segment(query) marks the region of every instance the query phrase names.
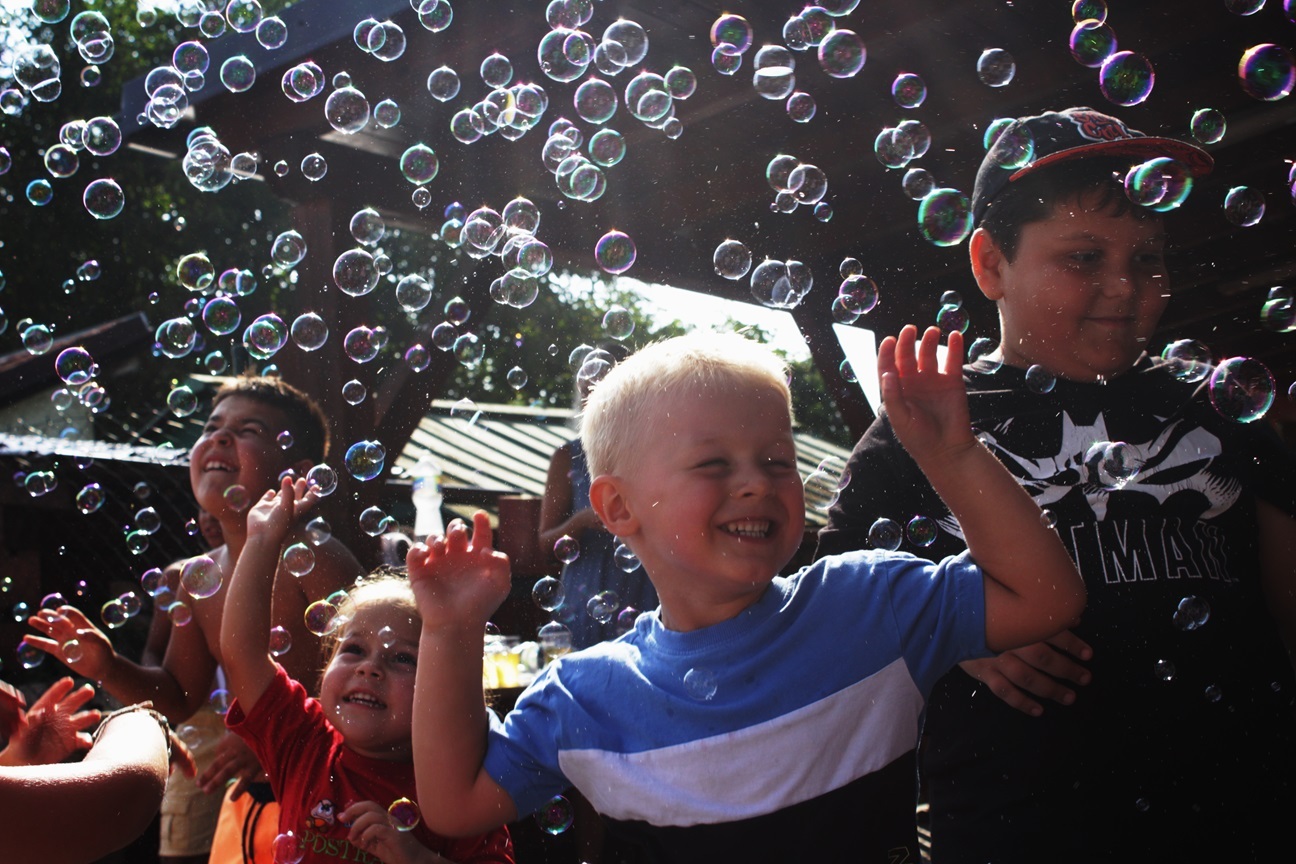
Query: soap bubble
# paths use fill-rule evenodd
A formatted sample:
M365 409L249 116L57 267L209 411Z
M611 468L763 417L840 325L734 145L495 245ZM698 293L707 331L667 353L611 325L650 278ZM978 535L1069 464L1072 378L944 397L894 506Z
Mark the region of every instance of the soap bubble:
M835 29L818 44L818 60L825 73L834 78L849 78L855 76L864 66L868 56L862 39L853 31L845 29Z
M553 551L556 558L565 564L569 564L576 560L580 554L580 546L578 541L574 538L568 535L563 535L554 544Z
M561 581L551 576L545 576L538 580L532 588L532 598L536 605L546 611L553 611L561 606L565 598L565 588Z
M736 240L728 239L717 246L713 256L713 261L716 274L731 280L737 280L743 278L749 271L752 265L752 253L744 244Z
M18 644L16 653L20 664L23 669L28 670L34 669L42 664L46 656L45 652L38 648L32 645L24 638Z
M331 537L331 527L327 521L321 517L315 517L307 523L305 531L307 538L311 545L319 546L327 542Z
M83 514L88 515L98 511L106 501L106 495L99 483L89 483L78 492L75 499L77 508Z
M300 164L300 168L302 175L312 182L317 182L323 179L327 172L328 168L327 162L321 154L317 153L312 153L304 156Z
M919 547L927 547L933 544L937 538L938 528L936 521L927 516L916 515L906 524L906 535L911 543Z
M625 233L612 229L602 236L595 246L595 260L604 271L614 274L621 274L630 269L636 260L636 248L632 239Z
M710 33L711 43L716 50L726 55L740 55L746 52L752 45L753 32L751 25L741 15L725 14L717 18L713 24Z
M270 632L268 645L269 653L275 657L280 657L287 653L292 648L292 641L291 636L287 630L281 626L274 626Z
M395 525L394 521L387 513L377 506L370 506L361 512L358 520L361 530L369 536L376 537L391 529Z
M617 611L620 601L619 597L613 591L604 591L596 594L589 599L586 605L586 613L599 624L607 624L611 622Z
M624 572L632 572L641 566L641 562L630 548L623 544L618 544L614 551L614 559L618 567Z
M1110 27L1095 19L1086 19L1077 22L1071 32L1069 40L1070 53L1077 62L1086 67L1099 68L1117 49L1116 36Z
M1161 356L1166 363L1171 374L1178 380L1190 383L1195 383L1205 379L1213 370L1210 349L1198 340L1182 339L1168 344L1163 350Z
M361 481L369 481L378 476L383 470L386 451L380 442L372 440L363 440L352 445L348 449L344 458L344 464L347 470L352 476Z
M1190 122L1190 131L1193 137L1202 144L1211 144L1218 143L1225 135L1227 124L1224 115L1215 109L1206 108L1195 111Z
M89 352L81 346L64 349L56 358L54 364L55 370L59 377L67 384L73 386L78 386L87 382L96 374L97 366Z
M1263 193L1257 188L1245 186L1238 186L1230 189L1225 198L1223 207L1226 220L1239 227L1251 227L1259 223L1265 212L1265 199Z
M1052 392L1056 384L1056 378L1052 372L1037 363L1027 369L1025 376L1025 382L1028 390L1038 395L1044 395Z
M1243 357L1235 357L1222 361L1211 374L1208 387L1208 393L1212 405L1221 416L1239 423L1249 423L1262 418L1272 405L1275 397L1276 383L1272 374L1264 364L1257 360Z
M124 208L125 200L124 192L115 180L105 178L92 181L84 190L83 199L84 208L95 218L102 220L112 219L121 213Z
M981 82L988 86L997 88L1005 86L1012 81L1016 71L1016 65L1012 55L1003 49L991 48L982 52L977 61L976 66L977 75Z
M290 330L293 341L304 351L315 351L324 345L328 337L328 328L322 318L314 312L307 312L300 315L294 320Z
M195 412L198 406L198 401L196 396L188 386L181 385L172 389L168 394L166 400L168 408L178 417L185 417Z
M315 563L315 557L310 547L305 544L299 542L290 545L283 551L282 560L284 566L293 576L300 577L306 575L314 569Z
M305 625L310 632L318 636L326 636L335 630L340 624L338 610L336 606L327 600L318 600L311 603L304 611L304 619Z
M430 72L426 85L430 95L442 103L457 97L461 86L459 76L452 68L444 65Z
M1254 46L1243 53L1238 65L1238 77L1244 91L1254 98L1265 101L1276 101L1289 95L1296 84L1296 62L1290 49L1270 42Z
M538 809L535 814L536 822L543 830L552 835L561 834L570 828L574 820L574 809L567 799L560 795L551 799Z
M421 815L417 804L409 799L403 797L392 802L388 809L389 822L400 832L412 831L421 821Z
M705 668L695 667L688 670L685 674L683 680L685 689L689 696L699 701L711 701L716 695L718 688L718 676L714 671Z
M261 360L268 359L278 352L288 340L288 328L279 316L273 313L268 313L258 317L245 329L242 341L249 354L256 359Z
M1173 624L1181 631L1193 631L1203 626L1209 621L1211 612L1210 604L1204 599L1194 595L1189 595L1180 600L1173 615Z
M965 194L955 189L943 188L934 190L921 200L918 211L918 226L924 238L934 245L944 247L955 245L963 241L972 230L972 215L970 202Z
M871 526L868 533L868 541L873 548L890 551L894 551L899 548L904 532L900 525L893 520L884 517L876 520Z
M202 555L190 559L183 565L180 577L180 585L191 596L198 599L203 599L213 596L220 590L223 578L221 569L215 561L206 555Z
M922 105L927 95L927 89L925 83L921 77L913 73L900 73L893 81L891 91L894 100L899 107L906 109L913 109Z
M1151 63L1143 55L1130 51L1117 51L1104 61L1099 72L1099 85L1104 97L1114 104L1122 106L1130 106L1139 104L1146 100L1152 91L1155 81L1155 74Z

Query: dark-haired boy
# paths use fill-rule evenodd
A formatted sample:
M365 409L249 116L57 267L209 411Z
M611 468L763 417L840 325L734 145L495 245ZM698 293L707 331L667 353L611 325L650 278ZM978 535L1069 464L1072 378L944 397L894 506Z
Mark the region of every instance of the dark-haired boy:
M965 368L972 420L984 440L1053 520L1085 579L1090 602L1078 628L1042 643L963 665L940 681L928 706L921 769L929 794L934 862L1268 861L1271 848L1291 847L1278 829L1296 806L1292 672L1274 621L1295 645L1296 460L1267 429L1237 424L1212 410L1203 384L1178 380L1173 367L1144 355L1169 296L1162 213L1130 203L1121 184L1130 167L1156 157L1171 157L1190 178L1210 171L1210 156L1183 141L1147 137L1092 109L1077 108L1016 120L991 147L976 177L971 262L979 287L999 307L1000 345ZM962 531L897 442L885 411L859 442L848 466L852 477L820 538L820 555L865 547L874 520L928 517L941 526L935 543L917 551L939 557L962 548ZM1095 445L1123 441L1138 473L1131 477ZM1010 168L1009 147L1033 146L1033 161ZM1046 709L1035 698L1060 703Z
M197 599L178 585L174 594L192 613L191 623L174 627L161 666L142 666L117 653L108 638L79 610L69 606L28 619L45 637L29 636L26 641L59 659L80 675L93 679L116 698L127 703L149 700L175 724L186 720L208 700L220 657L220 625L225 603L225 586L246 540L246 509L267 490L277 487L282 472L292 470L301 475L328 454L328 425L318 405L306 394L274 377L242 377L226 383L214 395L211 413L190 454L190 485L199 506L217 518L225 543L207 553L220 572L221 587L215 594ZM362 570L351 552L336 539L312 547L316 564L308 574L275 579L273 609L274 624L286 630L291 648L277 658L291 677L314 686L320 667L319 638L306 629L303 612L310 603L351 585ZM208 794L221 791L227 781L239 780L230 797L234 798L261 771L250 751L236 736L226 734L200 784ZM82 657L71 663L61 647L74 637L80 644Z

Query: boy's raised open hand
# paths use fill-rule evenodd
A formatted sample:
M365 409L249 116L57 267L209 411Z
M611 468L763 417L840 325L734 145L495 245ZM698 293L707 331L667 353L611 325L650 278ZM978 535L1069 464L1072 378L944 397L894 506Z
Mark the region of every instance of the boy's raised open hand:
M248 538L260 537L272 542L282 542L297 520L313 508L318 499L316 491L303 478L295 479L284 477L278 489L269 489L250 510L247 517Z
M79 675L97 681L103 681L109 673L115 652L109 638L77 608L67 605L54 609L42 609L28 618L28 624L44 636L26 635L26 643L54 657ZM71 651L69 645L75 641L76 651Z
M962 334L956 331L950 334L944 365L939 362L937 352L941 331L935 327L928 327L919 341L915 325L906 325L897 337L885 337L879 348L878 369L882 398L897 437L920 465L925 457L936 457L966 447L973 442L965 387L962 377L963 349Z
M471 539L465 522L457 519L451 522L444 537L429 538L427 543L413 545L407 556L407 570L425 628L478 621L483 624L508 595L510 587L510 568L508 556L493 549L489 517L484 511L474 513Z

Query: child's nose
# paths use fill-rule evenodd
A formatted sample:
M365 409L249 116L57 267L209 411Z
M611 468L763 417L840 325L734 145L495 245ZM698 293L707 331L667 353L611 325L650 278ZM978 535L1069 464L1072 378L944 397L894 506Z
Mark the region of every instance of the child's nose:
M772 486L770 479L766 473L757 467L753 467L739 473L736 478L735 488L732 494L736 497L755 497L767 494Z

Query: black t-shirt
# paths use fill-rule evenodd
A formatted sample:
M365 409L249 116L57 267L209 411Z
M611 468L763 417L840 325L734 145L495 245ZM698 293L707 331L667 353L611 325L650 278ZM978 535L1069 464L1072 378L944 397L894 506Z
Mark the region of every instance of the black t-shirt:
M1279 827L1264 821L1279 813L1284 825L1296 806L1293 703L1296 690L1291 667L1261 593L1255 497L1296 514L1296 460L1268 427L1225 420L1210 406L1205 387L1176 381L1162 364L1147 359L1107 384L1060 381L1047 395L1030 392L1019 368L965 367L973 427L1048 514L1085 579L1089 603L1076 633L1093 647L1092 679L1070 707L1046 701L1043 717L1032 718L1009 707L959 668L942 678L929 700L921 765L931 811L935 862L1202 860L1209 846L1228 851L1228 860L1262 860ZM867 547L869 527L881 517L905 526L916 516L935 521L935 541L923 548L921 531L907 531L901 548L936 559L964 548L960 528L902 447L884 413L859 442L849 462L850 479L820 536L819 555ZM1096 442L1125 442L1141 470L1121 487L1088 456Z

